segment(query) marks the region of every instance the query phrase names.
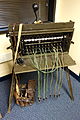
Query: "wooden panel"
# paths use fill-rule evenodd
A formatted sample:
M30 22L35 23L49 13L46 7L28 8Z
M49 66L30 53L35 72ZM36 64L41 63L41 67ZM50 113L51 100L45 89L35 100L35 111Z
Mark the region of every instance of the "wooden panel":
M42 30L45 29L43 30L48 29L56 29L69 28L73 28L74 26L74 22L61 22L57 23L51 22L52 23L48 23L36 24L23 24L23 29L21 30L25 31L38 30ZM16 24L15 29L15 31L19 31L19 24ZM13 29L13 25L9 25L9 30L10 32L14 30L11 29Z
M0 77L2 77L12 73L13 62L11 61L10 61L0 64Z
M31 62L30 58L27 56L25 58L24 56L25 65L19 66L21 65L16 64L15 67L15 71L18 75L18 73L29 72L36 71L37 70ZM62 62L61 63L61 66L59 65L60 68L62 65L62 67L65 66L63 67L75 65L76 64L74 60L67 54L69 53L64 53L63 58L61 56L63 55L59 54L59 59L61 60L59 61L63 61L64 64L62 64ZM52 58L50 54L48 54L48 69L52 68ZM41 67L43 69L45 69L44 65L45 66L44 64L46 63L42 62ZM37 55L38 59L39 62L40 55ZM43 54L43 62L44 60L45 62L44 58L45 59Z
M69 22L63 23L65 22L60 23L56 23L50 22L52 23L48 23L36 24L23 24L22 35L28 35L41 34L54 33L69 32L73 32L74 30L74 22ZM15 34L17 37L19 29L19 24L16 24L15 29ZM12 31L13 27L12 25L9 25L9 33L12 37L13 35L13 31L12 33L13 29Z

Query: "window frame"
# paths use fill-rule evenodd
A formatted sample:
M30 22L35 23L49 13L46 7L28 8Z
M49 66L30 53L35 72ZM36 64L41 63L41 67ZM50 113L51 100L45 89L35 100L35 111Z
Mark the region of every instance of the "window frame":
M0 29L0 34L4 34L8 32L8 26L1 26Z

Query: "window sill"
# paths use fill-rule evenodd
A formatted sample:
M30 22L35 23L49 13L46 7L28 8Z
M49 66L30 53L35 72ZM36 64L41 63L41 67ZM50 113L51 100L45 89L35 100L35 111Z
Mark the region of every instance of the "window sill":
M0 34L4 34L8 32L8 27L0 27Z

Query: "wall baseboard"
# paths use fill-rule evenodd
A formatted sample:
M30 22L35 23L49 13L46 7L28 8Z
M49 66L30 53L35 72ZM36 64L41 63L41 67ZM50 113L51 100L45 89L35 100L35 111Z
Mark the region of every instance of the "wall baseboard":
M69 69L70 75L75 78L79 83L80 81L80 76L79 76L73 72Z
M0 82L10 79L11 81L12 75L10 74L2 77L0 77Z
M8 53L0 53L0 63L7 62L7 61L11 61L12 59L12 53L10 52L6 52Z

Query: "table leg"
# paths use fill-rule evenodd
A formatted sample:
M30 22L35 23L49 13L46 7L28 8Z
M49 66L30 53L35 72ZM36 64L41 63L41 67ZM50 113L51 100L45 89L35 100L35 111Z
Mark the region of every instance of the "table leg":
M71 100L74 100L73 92L72 87L70 76L68 67L65 68L66 72L66 76L68 83L69 90L70 92L70 96Z
M15 86L15 75L13 70L12 75L12 81L10 90L9 103L8 108L8 112L9 114L11 110L11 106L13 97Z

